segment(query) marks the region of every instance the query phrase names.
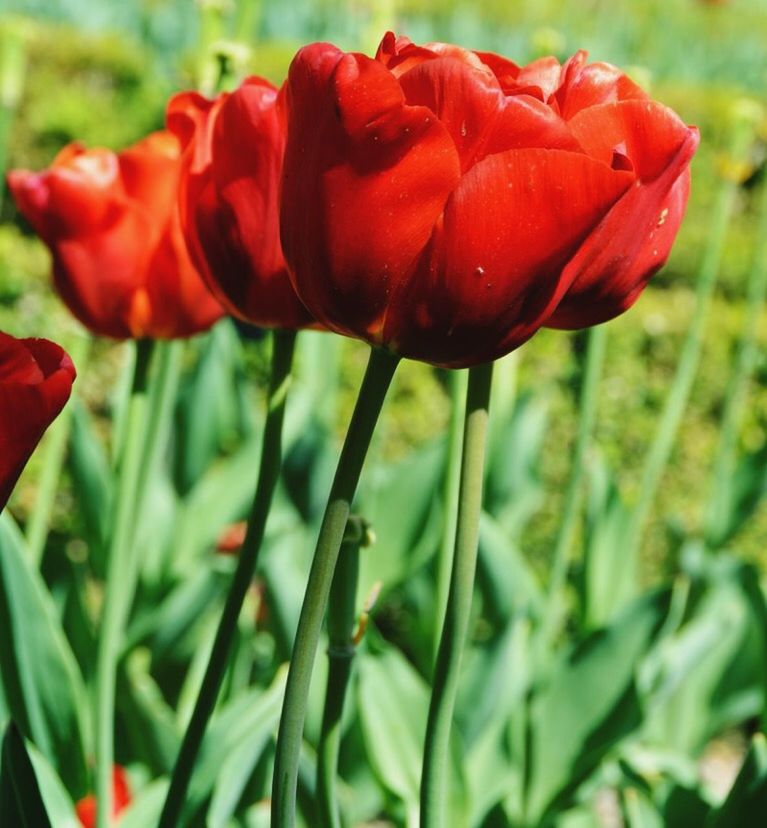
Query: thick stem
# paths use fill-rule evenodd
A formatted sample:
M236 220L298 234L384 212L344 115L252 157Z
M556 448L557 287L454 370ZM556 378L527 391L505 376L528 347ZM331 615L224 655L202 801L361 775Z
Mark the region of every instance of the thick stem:
M462 440L464 421L464 407L466 395L468 373L464 370L450 370L448 374L451 410L447 442L447 452L443 490L443 516L442 535L437 562L433 652L436 661L448 597L453 558L456 524L456 514L453 504L457 501L460 483Z
M96 706L95 727L97 828L107 828L111 820L112 806L112 771L114 747L114 710L116 667L121 645L121 634L130 598L126 593L126 572L131 549L145 440L147 401L147 382L153 342L149 340L136 341L136 358L127 418L125 442L119 471L114 518L107 562L106 584L98 645L96 673Z
M437 659L426 732L421 790L421 828L444 828L449 825L447 805L450 758L450 735L463 653L468 631L477 559L489 404L492 375L492 362L472 368L469 373L460 486L453 566L445 618Z
M187 790L200 747L226 672L240 612L255 571L275 488L279 478L282 458L282 431L296 335L293 331L276 330L273 335L273 348L271 374L267 403L267 411L257 485L244 542L239 554L238 562L215 637L208 663L193 711L177 759L159 823L160 828L175 828L179 823Z
M277 741L272 796L272 828L291 828L295 824L296 790L300 752L309 686L323 619L336 563L364 459L385 397L398 363L398 358L389 352L373 348L339 461L319 535L298 625L288 677Z
M317 757L317 778L316 793L319 812L318 817L322 828L341 828L336 789L343 711L355 654L354 631L356 619L356 601L359 567L359 551L366 534L366 528L363 522L351 517L331 586L328 610L328 673L324 707Z

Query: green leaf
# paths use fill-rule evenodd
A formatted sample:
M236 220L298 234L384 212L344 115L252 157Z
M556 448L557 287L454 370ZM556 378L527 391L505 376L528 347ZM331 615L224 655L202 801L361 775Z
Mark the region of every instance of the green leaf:
M638 600L610 626L594 632L561 659L541 688L535 692L530 707L528 784L526 798L526 820L532 824L543 822L568 802L575 790L599 764L610 748L638 726L641 720L634 676L638 665L668 609L669 592L663 591Z
M0 787L0 815L3 819L3 823L21 828L52 828L42 797L36 776L23 739L15 724L10 723L5 731L2 747L2 763Z
M27 744L27 752L32 763L39 786L42 798L54 828L81 828L81 824L75 812L72 800L58 775L44 756L32 744Z
M405 580L436 551L442 527L437 506L441 489L445 457L445 445L442 439L423 447L401 461L382 468L360 498L359 512L369 521L376 536L376 543L360 557L360 591L365 596L376 581L381 581L388 590Z
M429 691L425 682L398 650L388 648L379 656L362 651L358 658L359 678L357 684L357 702L367 754L375 772L385 787L404 802L409 812L418 810L422 757L422 749L429 703ZM449 787L451 799L448 809L456 826L467 824L469 808L468 790L459 756L457 737L452 744L451 781Z
M201 553L213 548L222 530L230 524L243 518L248 512L253 499L261 447L261 434L253 434L231 456L217 461L210 466L187 494L181 504L177 519L175 550L173 565L175 571L182 574L195 564Z
M751 828L756 825L755 819L762 820L767 813L767 741L764 734L758 733L753 738L751 745L731 790L723 804L710 814L705 824L705 828Z
M287 671L283 668L278 673L268 690L254 688L230 702L218 713L210 725L202 743L199 755L190 784L185 811L188 818L194 815L211 795L223 768L233 754L244 756L246 746L255 763L271 741L278 725L281 710ZM236 791L241 792L247 780L240 777L231 777L224 781L222 776L222 782L217 786L219 798L229 802L240 799Z
M491 420L491 429L484 497L485 508L498 522L511 537L517 538L527 522L543 503L545 493L540 473L541 465L540 458L545 436L549 433L548 422L548 402L543 395L526 393L517 400L510 417L505 420ZM507 450L512 445L513 451Z
M21 729L59 771L71 795L77 799L86 792L87 774L80 716L87 705L87 699L77 664L60 627L50 595L38 573L31 568L24 549L23 539L6 512L0 515L0 678L11 714Z
M614 479L603 462L592 464L587 512L585 549L583 566L579 582L582 623L586 629L595 629L609 623L613 617L638 595L637 560L627 556L624 541L630 519L630 514L623 501Z
M175 455L176 481L179 491L188 492L196 483L224 446L238 436L240 407L236 379L241 358L241 346L237 332L230 320L224 320L213 328L203 341L203 350L191 374L182 385L178 401L175 435L177 443Z
M98 574L103 575L105 547L109 527L112 498L112 477L108 461L103 448L97 437L88 411L78 399L74 399L71 404L72 428L70 442L69 467L77 494L77 507L82 515L91 556L91 563Z
M752 626L748 605L738 584L720 577L720 584L703 595L689 621L674 635L665 640L659 652L653 654L653 675L646 693L648 704L644 733L651 743L666 746L686 755L697 755L710 738L724 727L735 725L748 716L758 714L762 704L760 657L758 648L744 666L736 669L746 647Z

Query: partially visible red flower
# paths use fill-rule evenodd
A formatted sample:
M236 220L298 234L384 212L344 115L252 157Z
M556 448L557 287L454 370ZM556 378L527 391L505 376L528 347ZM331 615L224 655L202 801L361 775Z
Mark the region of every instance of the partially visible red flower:
M279 236L279 191L285 140L284 100L276 88L266 80L251 76L233 93L224 93L211 101L194 92L180 93L170 100L167 110L167 124L184 146L184 161L179 196L183 229L193 260L212 291L229 312L259 326L293 329L311 324L313 320L295 294L287 273Z
M522 67L500 56L437 43L422 47L387 33L373 59L320 43L302 48L292 62L286 87L288 134L284 165L281 219L283 247L297 293L319 322L334 330L389 348L397 354L449 367L463 367L494 359L519 346L542 326L579 327L603 322L628 308L666 258L682 218L689 188L688 166L700 137L669 109L653 101L620 71L606 64L586 65L582 51L562 65L552 56Z
M117 817L130 803L132 799L126 772L120 765L114 765L113 770L113 794L112 817ZM83 828L95 828L96 820L97 803L94 794L89 794L76 804L76 814Z
M76 373L70 357L59 346L44 339L17 339L0 331L0 510L4 507L21 472L45 431L67 402Z
M189 336L209 328L224 312L207 290L190 261L180 228L176 197L180 167L180 149L173 134L157 131L119 154L103 149L87 150L78 143L70 144L59 153L50 168L38 173L22 170L10 171L7 182L19 208L52 252L55 286L72 313L92 332L116 338L173 338Z
M220 535L216 545L216 552L227 555L238 554L244 542L247 531L247 524L244 520L228 526Z

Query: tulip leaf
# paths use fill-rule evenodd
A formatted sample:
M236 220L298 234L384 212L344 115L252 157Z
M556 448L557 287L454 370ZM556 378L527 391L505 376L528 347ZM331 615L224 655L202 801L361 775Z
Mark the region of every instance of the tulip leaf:
M177 520L173 570L183 574L202 552L213 549L220 534L228 525L245 517L249 510L253 497L261 448L261 434L254 434L241 444L234 453L211 464L182 501Z
M87 699L77 664L56 617L51 597L38 573L31 568L22 537L6 512L0 515L0 676L10 712L20 729L59 771L71 795L77 798L85 793L87 776L80 715L87 705Z
M530 705L528 782L526 794L526 820L532 824L543 822L568 802L579 785L597 767L611 746L642 723L635 681L635 670L668 610L668 590L642 597L619 616L612 625L591 633L578 645L563 655L543 684L534 694Z
M40 790L36 775L22 736L15 724L11 722L7 727L2 741L2 766L0 770L0 814L4 824L16 826L20 828L52 828Z
M90 549L91 563L98 574L103 575L105 542L108 536L112 495L112 476L103 447L96 436L89 413L80 400L74 399L71 404L72 428L70 442L69 467L77 493L77 506L81 513Z
M357 686L357 702L367 754L374 770L384 786L403 801L409 812L418 808L422 758L422 749L429 702L428 686L400 652L392 648L387 648L379 655L361 652L358 659L359 679ZM451 747L451 777L449 785L450 799L448 810L456 826L467 824L468 803L468 790L458 752L458 741L456 737Z
M377 542L360 557L360 591L366 595L375 581L381 581L387 590L402 582L436 550L441 532L441 523L437 506L444 472L445 454L445 442L441 440L428 444L399 462L385 467L366 487L359 500L359 511L370 523Z
M244 757L246 748L254 765L274 736L279 721L286 678L286 669L281 669L268 689L254 688L239 696L223 707L211 723L203 740L189 788L185 812L188 818L195 814L212 794L221 770L233 755ZM218 786L218 797L229 802L239 798L236 790L226 790L222 785L230 784L241 792L247 780L238 775Z

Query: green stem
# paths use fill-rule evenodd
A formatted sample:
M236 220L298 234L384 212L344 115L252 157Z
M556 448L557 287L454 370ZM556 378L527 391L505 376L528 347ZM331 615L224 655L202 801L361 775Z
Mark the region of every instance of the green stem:
M443 519L442 534L437 563L434 634L433 650L436 661L448 597L452 565L456 525L456 513L453 505L457 502L460 483L462 440L464 421L464 404L466 396L468 372L464 370L449 370L447 374L450 390L450 403L451 407L447 446L447 453L443 491Z
M175 828L179 823L188 787L203 738L218 696L228 664L240 612L255 571L275 488L279 478L282 459L282 431L296 335L294 331L276 330L273 334L273 346L271 374L267 400L267 411L257 485L246 534L198 695L176 762L159 823L159 828Z
M153 344L151 340L136 341L136 356L116 496L116 508L108 553L106 583L98 645L96 673L96 774L97 828L107 828L111 820L112 804L112 769L114 758L114 715L116 667L121 645L121 634L130 599L126 591L126 572L131 551L142 462L144 452L147 403L147 379Z
M27 545L31 561L36 568L40 565L47 540L52 513L71 428L71 409L68 405L50 428L43 445L42 460L42 468L35 506L31 514L26 530ZM68 350L76 369L83 375L90 343L88 338L78 337Z
M341 728L345 699L356 649L353 637L356 619L356 598L358 583L360 547L365 538L366 528L363 522L352 517L349 522L330 590L330 598L328 608L328 673L324 707L317 757L317 778L316 791L319 823L324 828L341 828L341 820L338 808L336 787L341 736Z
M756 235L757 247L748 287L746 319L743 326L738 356L725 398L725 405L720 428L720 438L713 466L708 506L703 517L707 545L715 547L722 520L721 508L725 501L723 490L732 485L739 431L745 410L749 381L754 372L758 357L757 337L767 289L767 185L762 185L760 209Z
M600 325L588 329L586 355L580 395L578 428L570 477L565 495L561 522L553 557L548 595L548 610L545 615L542 637L544 648L558 633L565 610L563 595L570 563L571 550L580 507L586 454L592 437L597 406L599 385L602 373L606 348L606 326Z
M453 567L445 619L438 653L426 731L421 789L421 828L445 828L448 824L448 782L450 762L450 736L463 652L467 638L477 560L489 405L493 363L470 368L466 405L463 451Z
M295 823L295 803L299 761L306 707L313 665L330 588L341 543L364 460L385 397L398 363L398 357L384 350L373 348L341 454L320 531L299 620L288 677L277 741L272 796L272 828L291 828Z
M628 562L634 561L662 474L667 464L699 364L706 321L723 255L726 235L739 183L733 176L724 181L715 204L697 287L696 304L671 388L668 394L655 437L647 455L640 483L639 494L630 516L625 536L624 556ZM734 128L730 156L736 166L744 158L753 134L752 124L739 118Z

